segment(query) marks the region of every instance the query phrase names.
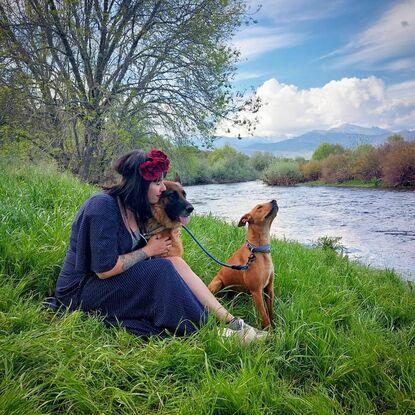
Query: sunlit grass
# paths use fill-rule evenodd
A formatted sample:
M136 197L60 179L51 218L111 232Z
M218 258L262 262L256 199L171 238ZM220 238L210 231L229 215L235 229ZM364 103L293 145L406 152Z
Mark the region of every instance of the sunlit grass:
M83 184L47 165L27 168L15 168L2 163L0 176L0 414L146 414L155 413L176 414L375 414L379 413L410 414L415 412L415 296L409 285L403 282L391 271L378 271L357 264L329 249L308 249L297 243L273 239L272 254L276 269L275 299L276 327L264 344L244 348L232 341L221 341L212 328L214 320L191 337L144 341L118 328L108 328L98 319L79 312L57 315L41 306L43 298L52 293L66 250L73 218L83 201L100 189ZM215 256L224 260L244 241L244 230L214 218L194 216L189 226ZM184 234L185 260L208 283L218 270L218 266L205 256L188 236ZM221 301L235 314L258 326L259 319L250 297L242 293L235 298L222 297Z

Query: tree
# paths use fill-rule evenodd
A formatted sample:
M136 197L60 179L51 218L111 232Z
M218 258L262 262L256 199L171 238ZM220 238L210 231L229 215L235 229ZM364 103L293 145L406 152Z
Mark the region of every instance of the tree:
M394 134L390 136L389 135L388 140L387 138L388 143L392 144L397 142L404 141L404 137L402 135L398 134Z
M239 55L226 45L236 28L246 20L245 7L243 0L0 0L0 65L7 70L2 73L2 81L9 86L24 91L31 109L31 118L47 130L46 136L32 138L34 144L45 150L64 168L69 168L85 180L95 181L110 157L103 144L103 133L110 119L124 120L134 116L138 121L146 135L161 133L172 138L177 143L187 142L190 137L200 136L207 140L219 119L232 116L238 108L255 105L254 99L244 102L232 93L228 79L234 70Z
M321 143L314 152L312 156L312 160L323 160L327 158L331 155L338 154L342 154L346 152L346 151L340 144Z
M254 169L258 171L259 172L261 172L267 168L275 159L275 158L272 153L268 152L254 151L250 158L250 163Z

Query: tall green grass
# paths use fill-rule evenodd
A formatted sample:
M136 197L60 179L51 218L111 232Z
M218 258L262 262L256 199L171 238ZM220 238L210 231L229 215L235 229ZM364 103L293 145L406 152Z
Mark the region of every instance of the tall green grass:
M78 312L57 315L42 306L42 299L52 292L67 246L72 220L83 201L99 189L83 184L49 166L17 168L1 163L0 170L0 414L7 414L235 414L415 414L415 296L410 285L403 282L390 270L377 271L356 264L328 249L308 249L296 243L273 239L272 254L276 269L275 299L276 327L265 343L244 348L233 341L218 338L210 324L188 338L151 339L146 342L118 328L108 328L97 318ZM195 216L189 225L216 257L225 259L244 241L244 231L215 218ZM185 258L196 272L208 283L219 269L184 234ZM235 314L258 326L259 319L252 301L245 293L233 298L224 297L220 300Z

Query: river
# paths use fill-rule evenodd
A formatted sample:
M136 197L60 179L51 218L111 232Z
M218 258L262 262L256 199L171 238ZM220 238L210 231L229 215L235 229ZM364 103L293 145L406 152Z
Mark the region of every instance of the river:
M349 257L376 268L392 268L405 279L415 281L415 192L371 189L328 187L309 187L305 186L287 187L269 186L259 181L241 183L186 186L187 198L194 205L196 214L212 214L231 222L236 221L258 203L276 199L279 206L278 217L274 220L271 230L272 235L280 239L294 240L310 246L321 236L342 237L340 243L344 246Z

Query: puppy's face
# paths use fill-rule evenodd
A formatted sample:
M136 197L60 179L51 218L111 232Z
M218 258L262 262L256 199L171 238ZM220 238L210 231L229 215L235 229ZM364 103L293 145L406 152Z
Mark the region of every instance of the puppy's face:
M182 185L178 182L168 181L164 181L166 189L161 195L159 202L167 217L170 222L170 225L177 225L181 224L186 225L189 221L189 216L195 208L186 200L186 193ZM164 222L160 221L158 222L162 223Z
M245 226L246 223L253 225L262 226L270 226L272 222L275 218L277 214L278 210L278 206L276 200L272 200L268 202L256 205L251 211L243 216L240 220L238 226Z

